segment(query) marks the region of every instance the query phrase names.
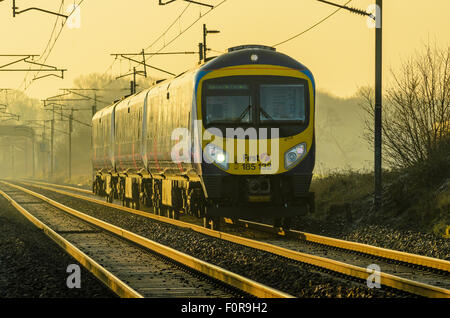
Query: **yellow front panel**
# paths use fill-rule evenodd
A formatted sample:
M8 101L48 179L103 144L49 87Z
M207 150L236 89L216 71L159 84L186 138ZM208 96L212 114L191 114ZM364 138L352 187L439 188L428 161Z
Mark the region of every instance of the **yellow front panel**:
M301 78L307 81L309 89L309 113L310 115L308 127L302 132L294 136L284 137L272 140L260 140L255 142L251 147L256 147L256 154L262 154L261 158L250 158L250 146L253 140L245 140L221 138L220 136L214 136L209 140L202 139L202 149L211 142L229 153L233 153L233 157L228 159L234 163L230 163L228 170L225 170L215 163L218 168L231 174L240 175L278 174L286 171L284 163L284 153L302 142L306 142L307 146L306 153L308 153L312 145L314 128L314 96L312 84L309 78L300 71L284 67L271 65L243 65L239 66L228 67L210 72L201 79L198 86L197 95L197 108L198 120L202 120L202 109L201 101L203 81L215 78L233 76L280 76ZM245 152L237 153L238 143L244 143ZM202 134L204 135L206 127L202 126ZM302 161L303 159L296 164L288 169L292 169ZM233 145L234 151L230 150ZM247 155L244 159L243 155Z

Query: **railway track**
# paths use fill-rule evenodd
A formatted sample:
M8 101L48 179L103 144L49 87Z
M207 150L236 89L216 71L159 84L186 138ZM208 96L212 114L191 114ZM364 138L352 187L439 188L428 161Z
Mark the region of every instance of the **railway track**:
M324 269L362 280L367 279L370 273L366 269L367 265L374 264L378 265L381 270L380 276L382 285L422 296L433 297L450 297L450 262L418 255L385 249L363 244L330 238L312 234L295 231L285 232L263 224L240 220L239 224L245 228L283 236L284 240L274 236L253 240L223 232L213 231L196 225L119 206L101 201L90 195L84 190L70 187L39 183L39 185L33 184L42 189L116 208L122 211L129 212L189 229L211 236L264 251L296 261L312 265ZM64 188L69 191L56 190L55 187Z
M58 203L44 196L35 194L27 190L8 183L1 183L0 188L0 194L6 198L11 204L93 274L119 296L124 297L165 297L181 297L185 298L200 297L244 297L249 295L259 297L293 297L288 294L279 291L170 248L103 221L99 220Z

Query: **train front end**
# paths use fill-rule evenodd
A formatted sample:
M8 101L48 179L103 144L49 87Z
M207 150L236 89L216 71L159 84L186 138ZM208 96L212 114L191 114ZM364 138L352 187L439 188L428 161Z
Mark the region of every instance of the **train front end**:
M315 159L314 116L315 86L312 73L304 66L295 60L268 47L256 46L243 46L230 49L228 53L214 59L200 68L196 78L196 118L200 124L200 143L202 147L201 176L207 198L209 215L235 217L259 217L284 218L305 213L314 207L314 196L309 190Z

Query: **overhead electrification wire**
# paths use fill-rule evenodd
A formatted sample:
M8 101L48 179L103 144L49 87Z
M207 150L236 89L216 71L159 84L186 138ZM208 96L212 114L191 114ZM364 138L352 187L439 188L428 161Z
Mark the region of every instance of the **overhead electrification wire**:
M55 22L50 36L46 46L41 55L39 58L39 60L42 58L49 47L52 39L55 32L57 23L60 17L61 16L57 16L55 20ZM60 13L61 13L64 6L64 0L62 0L61 3L60 7L58 11Z
M54 41L49 50L47 55L42 63L43 64L45 64L46 61L50 55L58 39L61 34L64 27L67 22L67 18L63 23ZM79 2L73 9L70 13L69 16L79 7L80 7L84 0L80 0ZM33 79L29 86L25 86L25 88L23 89L27 90L31 85L31 84L35 78L39 75L40 71L38 71L33 78ZM23 85L21 83L21 85L19 88ZM42 66L39 68L42 69Z
M222 54L226 53L226 52L218 50L213 49L209 49L210 51Z
M150 48L166 34L172 27L182 16L187 10L189 7L191 3L188 3L186 6L179 15L166 29L163 33L148 46L144 49L147 50Z
M149 57L144 60L146 61L152 57L157 53L161 52L163 50L173 42L187 31L201 19L220 6L228 0L224 0L220 2L220 3L213 7L204 14L200 16L194 21L186 28L168 42L160 49L154 54L149 55Z
M227 1L228 0L223 0L217 5L212 8L205 13L206 14L201 15L186 28L183 30L177 35L168 42L164 44L164 46L156 52L154 53L158 53L165 49L165 48L173 42L179 37L187 31L194 25L202 18L204 17L216 8L217 8ZM144 49L147 50L150 48L162 38L175 24L187 10L190 4L188 4L177 17L165 30L161 35L148 46ZM116 58L107 70L103 74L103 76L111 69L117 59L117 56ZM102 87L104 88L110 85L114 80L111 80ZM155 55L156 54L152 54L148 56L150 57L145 58L145 62Z
M145 50L147 50L153 46L156 43L164 36L165 36L170 29L174 26L177 21L179 21L182 16L187 10L189 7L191 3L188 3L186 6L176 18L161 34L161 35L156 38L150 45L145 48ZM117 60L117 55L116 57L110 65L102 75L102 77L110 71ZM102 86L106 87L110 85L116 79L114 79Z
M272 45L272 47L275 47L290 41L304 34L317 26L322 23L335 14L343 8L338 8L330 14L324 18L320 20L310 27L295 35L283 41L276 44ZM349 0L343 5L345 6L353 0Z
M39 62L43 57L48 48L49 48L50 44L55 32L58 20L59 20L60 16L56 16L54 25L47 43L39 58L38 59ZM26 80L30 71L27 71L24 78L22 82L19 86L18 89L20 89L26 82ZM62 7L63 9L64 0L62 0L61 3L58 13L61 13Z
M112 68L116 62L117 60L117 55L116 57L113 61L101 76L102 79ZM115 81L114 77L113 79L109 81L109 82L102 86L102 88L108 87L111 83Z

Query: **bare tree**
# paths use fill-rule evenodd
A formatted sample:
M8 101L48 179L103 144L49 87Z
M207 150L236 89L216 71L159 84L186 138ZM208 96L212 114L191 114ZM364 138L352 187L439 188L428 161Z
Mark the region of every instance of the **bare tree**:
M410 167L429 158L443 140L449 139L450 125L450 48L441 49L427 45L423 53L419 53L403 63L398 71L390 70L394 81L385 91L385 98L383 102L383 111L382 128L384 161L392 167L400 168L405 167ZM364 87L359 89L358 96L363 100L361 104L369 116L367 118L365 139L373 145L374 99L373 87Z

